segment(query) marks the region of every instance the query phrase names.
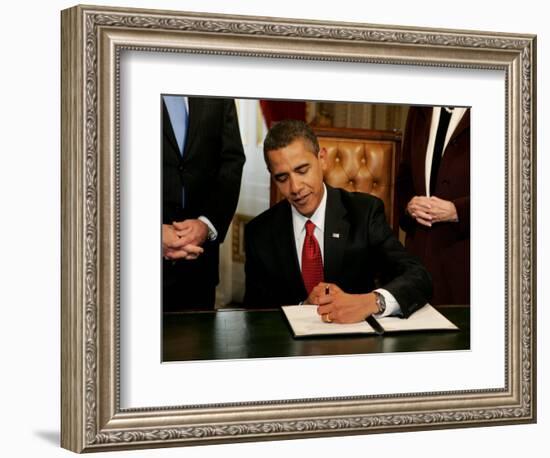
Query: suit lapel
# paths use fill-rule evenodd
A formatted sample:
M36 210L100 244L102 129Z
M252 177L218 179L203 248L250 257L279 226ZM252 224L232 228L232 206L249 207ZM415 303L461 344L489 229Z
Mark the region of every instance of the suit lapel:
M466 132L470 126L470 111L471 110L467 109L451 136L450 138L447 146L453 142L458 137Z
M469 135L470 119L470 110L467 110L462 117L459 123L452 134L446 146L445 151L441 160L439 172L439 176L447 176L447 170L451 165L453 161L453 155L457 155L457 150L453 148L460 136L465 135Z
M433 109L425 107L420 110L420 114L425 119L419 124L423 127L424 131L414 133L418 143L413 143L414 149L420 153L419 160L412 161L412 173L413 177L422 177L417 184L417 188L421 191L420 195L426 195L425 170L426 155L433 113Z
M188 160L193 151L193 144L198 134L199 130L201 116L202 106L201 101L196 98L190 97L188 99L189 113L189 117L188 128L186 136L183 158L184 162Z
M325 281L331 282L335 282L342 270L342 264L344 253L349 231L349 222L345 217L347 212L341 201L340 194L337 190L327 186L327 200L325 216L324 247L324 269Z

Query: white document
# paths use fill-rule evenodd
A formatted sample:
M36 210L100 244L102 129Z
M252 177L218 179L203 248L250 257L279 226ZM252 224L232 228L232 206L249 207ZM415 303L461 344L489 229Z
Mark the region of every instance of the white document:
M322 321L321 316L317 314L317 305L296 305L294 306L282 306L282 309L286 316L291 326L295 336L323 335L344 334L355 334L359 333L368 334L376 334L375 330L365 321L357 323L349 324L326 323Z
M391 317L376 318L376 320L386 332L407 331L434 330L458 330L459 328L450 321L431 305L427 304L405 319L397 317Z
M317 305L293 305L281 307L296 337L322 335L351 334L377 334L376 330L366 321L351 324L325 323L317 313ZM458 328L431 305L427 304L406 319L395 317L374 318L384 332L442 330L458 330Z

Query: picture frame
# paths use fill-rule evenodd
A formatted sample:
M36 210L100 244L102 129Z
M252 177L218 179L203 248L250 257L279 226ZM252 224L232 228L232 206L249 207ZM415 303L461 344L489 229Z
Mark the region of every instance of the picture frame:
M536 36L528 35L356 24L87 6L78 6L62 11L62 270L61 309L62 403L61 446L79 452L372 433L536 422L536 141ZM288 59L490 70L505 72L505 224L504 359L504 387L472 390L315 398L176 406L121 409L119 301L120 259L119 202L119 96L120 86L119 61L122 51L131 49L140 52L164 52Z

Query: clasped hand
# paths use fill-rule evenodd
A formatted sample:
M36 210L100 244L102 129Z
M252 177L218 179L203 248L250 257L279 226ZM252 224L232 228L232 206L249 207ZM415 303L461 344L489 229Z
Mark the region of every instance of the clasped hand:
M458 220L457 210L453 202L433 196L429 197L423 196L414 196L407 205L407 213L420 224L429 227L431 227L433 223L444 222L457 222Z
M189 219L179 222L175 222L171 225L167 224L162 224L162 239L163 255L165 259L176 260L180 259L191 260L197 259L204 251L202 246L206 240L208 233L208 227L204 222L198 219Z
M353 323L363 321L369 316L378 312L378 307L376 303L376 298L374 293L362 294L352 294L346 293L336 285L323 282L314 287L305 303L318 305L317 312L320 316L326 315L329 322L342 323Z

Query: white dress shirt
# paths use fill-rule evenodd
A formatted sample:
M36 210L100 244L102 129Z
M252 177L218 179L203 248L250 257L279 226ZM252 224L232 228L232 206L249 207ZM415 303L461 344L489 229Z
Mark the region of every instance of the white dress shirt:
M302 265L302 253L303 245L306 233L305 224L309 219L315 226L314 235L319 245L322 259L324 260L324 233L326 209L327 193L326 186L323 184L323 196L318 207L310 218L300 214L291 204L293 230L296 249L298 259L301 271ZM380 317L395 315L401 315L401 310L399 304L392 294L388 291L379 287L376 291L383 295L386 303L386 309L383 314L374 315Z

